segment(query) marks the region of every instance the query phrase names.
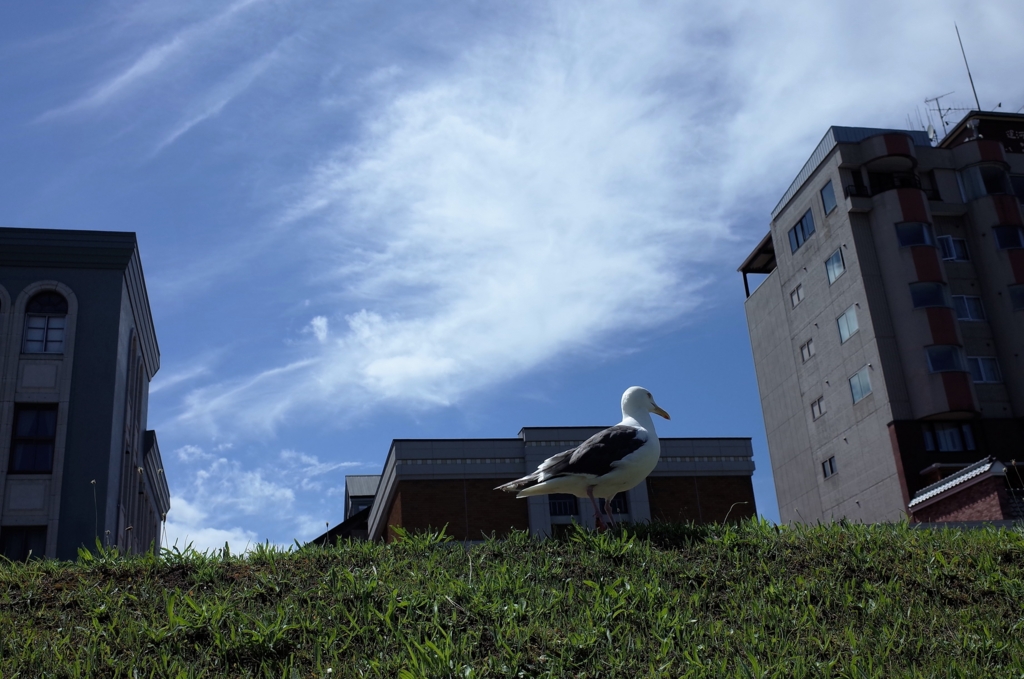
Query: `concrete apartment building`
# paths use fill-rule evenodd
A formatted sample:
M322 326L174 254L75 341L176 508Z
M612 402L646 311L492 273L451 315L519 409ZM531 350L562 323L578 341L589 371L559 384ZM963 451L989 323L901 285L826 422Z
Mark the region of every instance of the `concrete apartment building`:
M149 383L159 368L160 358L135 233L0 228L0 554L19 561L30 555L74 559L80 546L93 547L97 537L104 543L132 551L144 550L160 538L160 527L169 508L169 494L155 432L146 429Z
M1020 201L1024 199L1024 115L972 112L935 146L925 132L831 127L773 211L769 232L740 267L748 295L745 305L781 516L784 522L811 522L845 518L864 521L1008 519L1020 513L1018 460L1024 460L1024 232ZM751 293L748 275L768 274Z
M525 427L516 438L393 440L380 476L346 476L346 520L314 541L328 543L339 537L393 540L395 526L411 530L447 527L447 533L459 540L478 540L489 534L504 535L513 529L526 530L537 536L554 536L574 522L593 527L595 518L589 501L565 495L550 495L519 499L494 487L529 473L549 456L577 445L603 427ZM742 519L757 515L751 480L754 467L750 438L661 438L661 460L646 482L614 499L613 510L619 521L636 522L653 520L706 522Z

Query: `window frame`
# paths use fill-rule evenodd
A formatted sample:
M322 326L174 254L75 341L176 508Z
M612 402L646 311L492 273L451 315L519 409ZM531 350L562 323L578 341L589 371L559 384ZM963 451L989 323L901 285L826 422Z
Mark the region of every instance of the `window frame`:
M847 270L844 257L842 253L842 247L833 252L825 262L826 271L830 286L836 282ZM835 266L832 261L836 259L838 254L838 263L841 268L836 272Z
M811 406L812 420L816 420L823 416L827 412L824 408L823 401L823 395L817 398L816 400L812 401Z
M953 307L958 321L986 321L987 317L981 296L972 295L952 295ZM972 299L975 303L972 305Z
M789 240L791 247L791 253L795 253L815 232L815 228L812 210L808 209L792 228L788 232Z
M838 471L834 454L821 463L824 478L827 479L835 475Z
M805 297L804 289L802 285L803 284L799 284L791 291L790 296L792 308L796 308L803 300Z
M58 403L16 403L12 422L10 451L8 469L8 474L13 475L38 474L51 474L53 470L59 424ZM44 436L29 434L19 434L19 417L23 412L53 413L52 420L53 433ZM18 446L38 446L49 445L48 464L32 466L24 464L18 453ZM37 456L38 452L30 453L31 457L23 459L31 460Z
M859 323L856 312L856 303L844 311L836 320L839 332L840 339L840 343L843 344L859 331ZM846 335L844 338L844 319L846 322ZM852 331L850 328L850 320L852 317Z
M976 450L976 444L970 422L927 422L922 424L921 428L925 452L959 452ZM954 440L954 432L960 446L948 445Z
M927 365L930 373L935 374L950 372L967 372L966 361L965 363L962 347L955 345L943 345L939 344L925 347ZM952 357L952 362L948 364L942 362L944 354Z
M802 360L802 363L805 363L815 356L815 350L813 338L809 338L806 342L800 345L800 352Z
M869 374L869 366L865 365L850 377L848 381L850 385L854 405L860 402L872 393L872 387ZM861 393L858 398L858 391Z
M822 202L823 211L826 216L836 209L838 204L836 199L834 187L832 180L830 179L820 190L819 192ZM828 201L826 199L826 189L831 196L831 209L828 205Z
M948 286L944 283L932 281L921 281L910 283L909 285L912 301L913 309L938 308L949 308L951 305L950 296L948 292ZM933 303L934 300L919 303L921 296L921 292L928 289L935 290L939 290L942 300L942 304Z
M1002 250L1017 249L1024 248L1024 227L1016 225L997 225L992 227L997 249ZM1015 238L1010 238L1010 234L1014 234Z
M951 235L940 235L935 238L942 256L940 257L944 261L970 261L970 254L966 239L955 237ZM963 256L958 256L957 245L961 245Z
M936 247L936 239L933 226L929 222L913 221L896 222L895 226L900 247L928 246L932 247ZM914 238L915 235L920 235L919 239Z
M971 374L972 380L975 384L998 384L1004 381L999 363L997 357L991 356L966 356L965 359L968 372ZM977 371L973 368L977 365ZM980 374L981 379L977 379Z

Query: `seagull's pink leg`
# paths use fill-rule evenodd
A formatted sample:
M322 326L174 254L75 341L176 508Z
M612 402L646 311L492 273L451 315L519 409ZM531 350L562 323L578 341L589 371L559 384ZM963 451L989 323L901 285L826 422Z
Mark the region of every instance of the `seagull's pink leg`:
M616 528L617 525L613 517L611 503L615 496L614 495L610 498L605 498L605 508L607 516L610 522L611 528Z
M593 486L587 487L587 493L592 503L595 512L595 516L599 529L606 530L608 529L604 522L596 501L593 495Z

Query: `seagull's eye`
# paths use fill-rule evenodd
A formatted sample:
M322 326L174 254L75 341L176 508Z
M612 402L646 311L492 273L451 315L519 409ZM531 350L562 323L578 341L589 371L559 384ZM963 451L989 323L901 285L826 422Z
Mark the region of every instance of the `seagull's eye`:
M653 397L650 392L647 392L647 396L649 399L653 399Z

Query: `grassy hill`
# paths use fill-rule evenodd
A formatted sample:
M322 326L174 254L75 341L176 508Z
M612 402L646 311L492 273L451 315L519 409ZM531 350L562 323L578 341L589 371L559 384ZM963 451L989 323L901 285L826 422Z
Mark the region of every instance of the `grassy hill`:
M1024 677L1024 534L1019 530L913 530L904 525L834 525L785 529L752 520L737 526L637 526L624 535L578 532L566 541L536 541L523 534L464 547L436 535L409 536L399 544L347 543L334 548L257 549L242 557L223 552L202 555L190 550L130 558L107 554L83 556L77 564L39 561L22 564L0 563L0 677L15 677L723 677L933 677Z

